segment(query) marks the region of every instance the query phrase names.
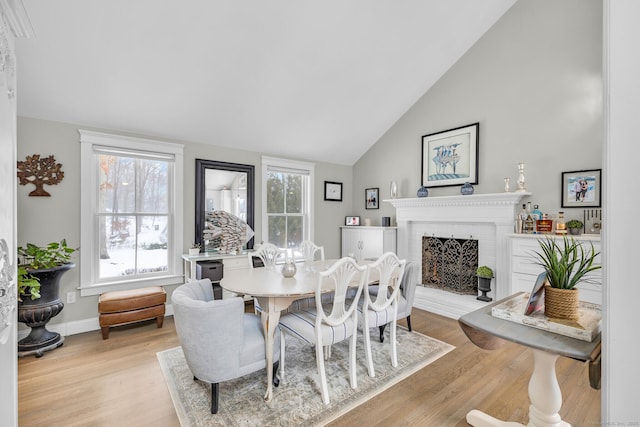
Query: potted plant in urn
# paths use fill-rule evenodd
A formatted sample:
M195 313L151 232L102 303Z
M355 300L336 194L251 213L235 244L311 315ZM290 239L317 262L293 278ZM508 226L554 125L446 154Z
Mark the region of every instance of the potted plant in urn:
M493 300L489 297L486 294L491 291L491 281L494 276L494 272L490 267L486 266L479 266L476 271L476 275L478 278L478 288L483 294L477 297L478 300L488 302Z
M596 264L595 260L600 252L596 252L593 246L586 250L580 242L576 242L572 237L564 236L562 240L547 237L543 240L539 240L541 251L536 253L538 264L543 267L547 275L547 283L544 288L545 313L546 317L573 320L578 320L579 293L576 287L580 282L588 280L588 273L601 268L601 264Z
M570 234L575 235L580 235L582 231L584 225L582 221L576 219L572 219L566 223L566 227L568 228Z
M38 357L42 356L43 352L57 348L63 344L64 339L60 334L52 332L45 328L50 319L60 313L64 306L59 296L59 283L62 275L76 266L71 261L71 254L77 250L69 247L64 239L60 242L53 242L41 247L30 243L25 247L18 247L18 320L31 328L30 334L18 342L18 356L24 356L34 354Z

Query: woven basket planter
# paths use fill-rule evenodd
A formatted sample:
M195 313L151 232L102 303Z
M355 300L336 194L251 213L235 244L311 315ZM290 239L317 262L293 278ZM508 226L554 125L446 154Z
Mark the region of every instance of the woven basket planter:
M557 289L547 285L545 288L545 315L550 318L573 320L578 320L579 318L578 310L579 300L579 294L578 289Z

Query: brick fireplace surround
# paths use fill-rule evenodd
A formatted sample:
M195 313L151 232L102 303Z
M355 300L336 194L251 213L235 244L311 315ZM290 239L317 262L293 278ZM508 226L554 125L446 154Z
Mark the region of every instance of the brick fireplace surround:
M511 192L507 193L481 194L474 195L395 199L384 200L396 208L397 236L397 252L399 257L422 266L422 236L449 237L464 239L472 238L479 240L478 265L487 265L493 268L496 276L492 284L492 290L488 295L495 300L509 296L509 249L506 235L514 232L514 220L524 197L532 195L527 192ZM441 290L418 286L414 302L415 307L455 319L486 304L469 295L460 295ZM422 274L419 270L419 283L422 283Z

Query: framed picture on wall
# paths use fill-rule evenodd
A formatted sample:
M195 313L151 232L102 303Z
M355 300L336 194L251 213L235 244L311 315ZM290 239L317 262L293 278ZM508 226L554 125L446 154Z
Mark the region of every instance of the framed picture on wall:
M423 186L427 187L454 186L466 183L478 184L478 159L479 137L479 122L468 125L422 136L422 174L421 181Z
M568 208L601 207L601 200L602 182L601 169L596 169L592 170L584 170L578 171L562 172L562 178L561 182L562 188L562 193L561 207Z
M368 209L378 209L379 207L379 188L367 188L369 189L365 189L365 208Z
M324 181L324 201L342 201L342 183L338 182Z

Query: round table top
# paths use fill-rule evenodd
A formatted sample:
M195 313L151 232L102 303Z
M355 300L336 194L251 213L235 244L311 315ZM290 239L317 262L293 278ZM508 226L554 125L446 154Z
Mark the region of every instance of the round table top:
M293 277L287 278L282 275L281 270L283 265L277 265L273 267L264 267L224 271L223 277L221 281L221 287L231 292L259 297L290 296L303 296L313 294L317 288L319 273L326 270L338 260L323 260L300 263L296 263L297 272ZM326 291L331 290L327 285Z

